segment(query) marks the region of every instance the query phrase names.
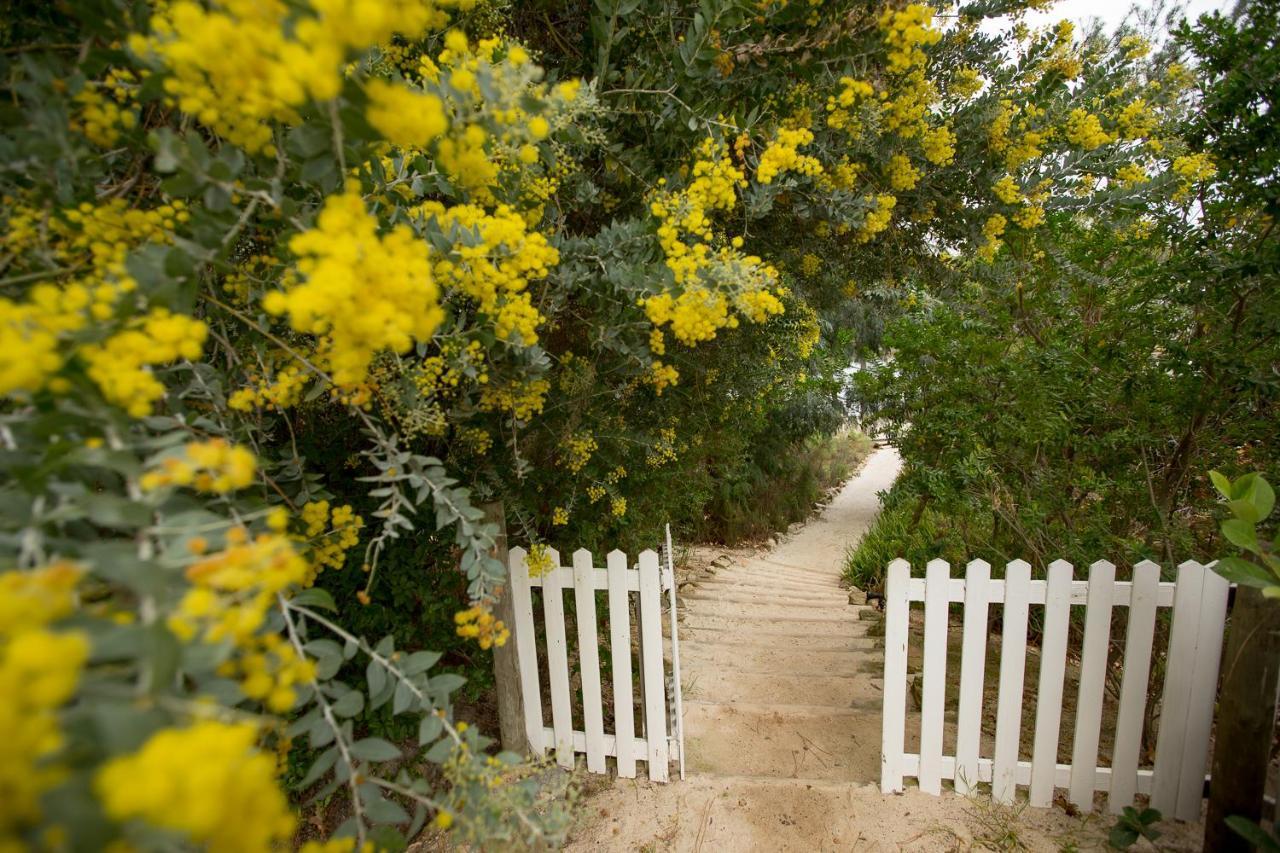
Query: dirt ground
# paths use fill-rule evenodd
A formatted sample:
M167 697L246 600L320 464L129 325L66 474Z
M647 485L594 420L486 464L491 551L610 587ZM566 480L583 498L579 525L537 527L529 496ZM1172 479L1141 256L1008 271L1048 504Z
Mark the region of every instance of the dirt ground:
M818 516L771 549L695 554L681 580L681 646L687 779L664 785L629 779L604 780L582 804L583 818L566 849L631 851L1044 850L1103 849L1112 818L1103 814L1071 815L1059 809L1002 808L981 797L929 796L911 788L903 795L883 796L878 790L882 653L874 628L879 616L858 593L840 587L843 554L868 530L878 511L877 493L891 485L901 464L894 449L878 449ZM1162 823L1161 850L1199 850L1200 825Z

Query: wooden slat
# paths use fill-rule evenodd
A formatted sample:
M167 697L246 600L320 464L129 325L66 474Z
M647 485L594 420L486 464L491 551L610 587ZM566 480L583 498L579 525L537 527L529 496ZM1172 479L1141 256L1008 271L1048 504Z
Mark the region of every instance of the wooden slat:
M1091 809L1097 778L1094 769L1097 765L1108 659L1115 571L1114 564L1099 560L1090 567L1088 583L1089 587L1082 650L1081 674L1077 698L1069 795L1071 803Z
M1129 606L1131 596L1132 584L1126 581L1116 582L1113 597L1113 606ZM1030 583L1028 603L1033 605L1046 603L1046 581L1033 579ZM1071 587L1071 604L1084 606L1087 602L1088 586L1086 581L1074 581ZM1160 583L1157 593L1159 607L1169 607L1173 604L1175 583ZM962 602L965 598L965 580L957 578L951 581L948 588L948 599L952 602ZM923 602L925 593L925 579L916 577L909 582L909 601ZM990 582L989 602L993 604L1004 603L1004 580L993 578Z
M1031 780L1032 764L1028 761L1018 761L1014 773L1014 782L1019 785L1029 785ZM1105 790L1109 787L1113 772L1111 768L1099 767L1093 769L1094 779L1093 783L1097 790ZM1149 794L1151 786L1152 772L1149 768L1137 771L1136 780L1136 792L1140 794ZM1055 787L1067 787L1070 781L1072 766L1064 764L1057 764L1054 771L1054 779ZM979 758L977 782L991 782L993 769L993 759ZM914 776L918 770L919 754L909 753L902 756L905 775ZM944 778L950 778L955 768L955 758L943 756L942 769Z
M583 716L588 772L606 773L606 764L603 743L604 736L595 593L591 553L583 548L574 552L576 622L578 630L580 672L582 689Z
M574 768L574 750L571 736L573 729L562 589L560 585L560 575L552 571L543 576L543 603L547 642L548 667L552 708L552 719L555 736L554 744L557 764L567 769ZM558 565L559 555L553 548L548 550L553 565Z
M550 569L542 576L531 579L531 586L535 588L543 586L544 580L548 575L556 574L561 586L565 588L571 587L576 581L575 568L562 566L557 569ZM593 567L591 573L592 581L596 589L602 590L608 588L608 575L607 568ZM665 571L660 571L661 583L660 589L664 591L670 588L674 582L673 574ZM632 572L627 576L630 591L635 592L639 590L639 582L638 573Z
M908 631L908 612L907 585L910 578L910 566L905 560L896 559L889 564L887 573L883 693L881 790L886 793L903 791L903 775L902 756L905 744L906 678Z
M1117 714L1108 807L1112 813L1120 813L1124 807L1132 805L1137 789L1139 774L1138 768L1153 643L1160 572L1159 565L1144 560L1135 566L1133 572L1133 594L1129 612L1120 700Z
M1179 786L1173 816L1180 820L1196 820L1200 818L1203 795L1203 781L1207 767L1209 746L1225 630L1225 621L1228 599L1229 583L1215 572L1205 569L1197 617L1198 630L1184 737L1181 744L1182 752Z
M648 765L649 779L665 783L668 778L668 747L666 733L666 711L661 622L660 587L661 583L657 554L651 550L645 550L639 556L641 641L643 649L643 668L646 734L649 750Z
M637 751L630 748L634 740L634 701L633 697L631 640L628 575L635 574L638 588L638 574L628 571L626 554L619 550L613 550L607 556L609 587L609 609L614 703L615 735L620 748L616 751L618 776L625 778L635 778ZM647 756L647 750L640 754Z
M971 792L978 781L978 768L987 642L988 599L990 572L989 564L981 560L974 560L968 564L965 582L964 618L957 727L957 737L954 784L957 794L966 795Z
M919 782L922 791L936 795L941 793L940 761L942 756L947 656L948 607L946 586L950 578L949 565L945 560L936 559L927 563L926 582L922 705L920 749L921 760Z
M540 756L544 754L548 740L544 740L540 681L538 667L535 625L533 619L532 602L525 549L517 547L509 551L509 569L513 610L515 618L513 627L520 677L526 735L531 751Z
M1048 807L1053 801L1054 779L1060 733L1070 608L1070 590L1072 582L1072 565L1059 559L1049 565L1047 575L1047 591L1041 649L1029 800L1031 806Z
M1177 801L1177 792L1182 770L1183 742L1186 736L1193 681L1193 664L1195 660L1201 599L1204 585L1205 568L1196 562L1188 561L1179 566L1169 646L1168 659L1158 732L1151 807L1167 815L1173 815Z
M633 768L637 760L647 760L648 742L643 738L633 738L630 748L623 751L623 757L629 760ZM618 749L619 745L617 738L613 735L605 733L603 743L604 754L608 757L619 757ZM575 730L572 734L572 741L576 752L583 753L587 752L585 732ZM554 739L554 730L548 727L544 729L546 740L550 741Z
M992 796L998 803L1013 803L1015 795L1015 770L1018 762L1024 683L1030 577L1030 565L1021 559L1008 564L1006 572L999 687L992 785Z

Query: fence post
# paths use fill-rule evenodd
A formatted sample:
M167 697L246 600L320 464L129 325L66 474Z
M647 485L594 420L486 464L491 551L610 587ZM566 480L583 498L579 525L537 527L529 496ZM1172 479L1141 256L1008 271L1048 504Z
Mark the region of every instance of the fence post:
M529 745L525 730L524 711L518 659L514 635L516 623L511 591L510 574L502 586L495 610L496 615L512 633L513 637L501 646L495 647L493 667L499 719L500 737L503 749L522 755L528 752ZM495 543L492 556L510 571L504 506L501 500L484 504L485 522L496 524Z
M1225 826L1224 819L1236 814L1257 822L1262 814L1264 789L1276 710L1278 674L1280 670L1280 603L1263 598L1260 590L1242 586L1237 588L1228 636L1219 706L1216 743L1231 745L1214 751L1204 849L1232 853L1248 853L1253 846Z

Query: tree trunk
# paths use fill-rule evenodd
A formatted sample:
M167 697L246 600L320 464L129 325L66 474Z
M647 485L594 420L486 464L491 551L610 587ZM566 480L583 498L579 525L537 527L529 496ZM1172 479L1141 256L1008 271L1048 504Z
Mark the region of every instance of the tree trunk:
M495 614L513 634L504 645L494 648L494 672L500 728L500 738L503 749L523 756L528 752L528 744L523 715L523 702L514 634L515 624L509 580L501 588ZM509 561L504 507L500 501L484 505L485 521L497 524L493 556L507 566Z
M1217 721L1204 849L1229 853L1249 853L1253 847L1224 824L1226 817L1239 816L1257 822L1262 817L1265 785L1276 715L1278 673L1280 669L1280 603L1263 597L1260 590L1242 586L1237 588L1229 629Z

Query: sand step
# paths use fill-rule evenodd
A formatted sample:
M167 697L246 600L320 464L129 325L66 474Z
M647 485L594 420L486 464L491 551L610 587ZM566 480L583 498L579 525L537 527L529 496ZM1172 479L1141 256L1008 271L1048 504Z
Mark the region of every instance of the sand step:
M714 628L681 626L679 635L682 646L687 643L731 644L764 646L781 650L794 650L802 653L809 650L846 651L858 651L867 649L867 644L858 640L875 639L867 637L867 623L862 623L840 633L777 634L763 635L739 624L726 628Z
M783 585L824 590L841 590L839 577L825 573L802 573L769 567L735 566L717 571L711 576L716 579L737 580L767 585Z
M686 608L681 611L680 623L682 631L686 628L717 630L732 630L767 637L780 636L813 635L836 637L856 637L864 634L871 622L842 614L828 617L815 617L801 621L793 618L753 614L726 615L721 613L692 613Z
M866 607L850 605L837 606L825 605L786 605L771 603L754 604L738 602L725 602L708 599L686 600L684 611L689 616L721 616L733 618L769 618L779 620L793 620L799 622L824 621L845 621L850 623L860 621L859 613Z
M684 721L688 767L693 772L753 777L796 778L868 783L878 778L880 767L880 721L877 715L858 710L799 710L703 703L690 703L685 710Z
M727 586L713 589L704 587L696 592L687 593L684 597L686 601L718 601L762 605L778 605L800 607L825 607L840 608L848 605L847 596L818 596L798 594L783 590L762 591L748 590L735 586Z
M756 704L768 701L837 708L859 708L878 715L883 701L880 674L862 673L851 676L830 676L820 679L798 675L772 674L764 675L742 672L711 669L704 671L682 667L683 696L686 701L709 701L727 704L741 703Z
M801 672L807 674L855 675L870 656L873 640L863 639L864 648L860 650L812 650L779 649L764 645L751 645L727 643L708 644L681 642L682 667L691 671L717 668L766 673Z

